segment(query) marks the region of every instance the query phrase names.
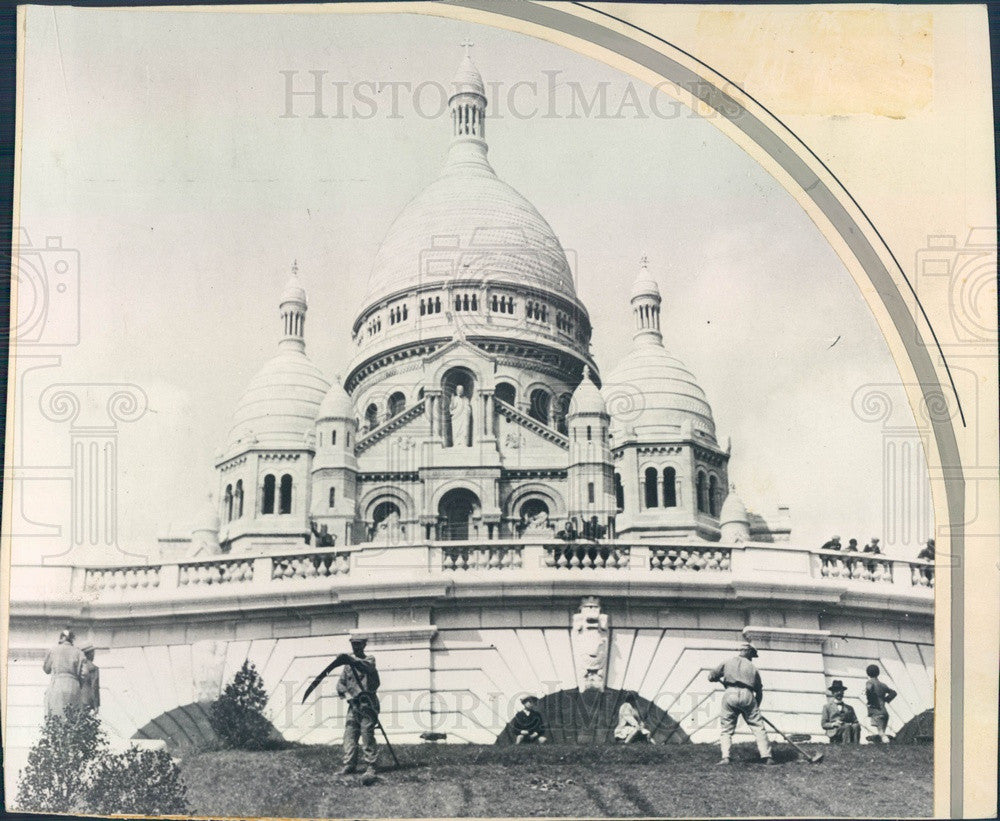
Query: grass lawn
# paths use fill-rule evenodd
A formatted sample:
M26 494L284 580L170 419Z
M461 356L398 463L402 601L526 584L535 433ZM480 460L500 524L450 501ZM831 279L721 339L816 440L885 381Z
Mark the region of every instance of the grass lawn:
M388 753L382 749L380 761L386 767L375 785L363 787L357 776L339 777L340 750L326 745L256 753L231 751L191 754L183 760L182 767L192 814L213 816L344 817L539 816L817 816L906 817L932 814L932 745L809 746L826 754L820 764L796 763L796 754L788 745L776 744L775 757L783 766L765 767L757 763L754 745L736 745L730 767L717 767L718 748L710 745L532 746L425 745L396 748L402 766L390 769Z

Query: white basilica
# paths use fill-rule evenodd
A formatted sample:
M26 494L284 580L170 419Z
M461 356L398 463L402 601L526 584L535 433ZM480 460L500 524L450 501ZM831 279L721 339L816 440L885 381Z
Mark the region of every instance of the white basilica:
M499 178L487 159L485 84L467 54L452 85L450 146L440 175L405 207L390 228L375 258L367 291L351 331L354 356L344 379L330 382L306 353L307 297L295 268L279 300L280 334L276 353L252 380L236 408L228 441L217 457L218 494L201 515L190 540L161 541L163 553L194 556L233 551L255 553L310 543L321 546L385 542L546 538L568 533L609 538L787 541L787 508L769 525L728 492L729 447L720 447L710 406L691 372L665 348L660 327L660 293L644 258L631 291L633 350L603 382L590 350L591 318L577 295L564 250L547 222L524 197Z

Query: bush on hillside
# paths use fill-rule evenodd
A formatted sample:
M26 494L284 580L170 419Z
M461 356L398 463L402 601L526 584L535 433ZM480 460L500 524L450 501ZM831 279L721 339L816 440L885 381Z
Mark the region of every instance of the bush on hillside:
M264 749L272 745L272 726L263 713L268 700L263 681L254 664L247 660L211 707L209 719L212 728L225 745L234 749L257 750Z
M29 751L27 767L20 773L16 803L21 810L50 813L132 813L145 815L187 812L185 788L180 779L180 771L168 754L162 751L144 752L131 748L121 753L111 753L96 713L90 708L69 706L63 716L52 715L46 718L39 741Z

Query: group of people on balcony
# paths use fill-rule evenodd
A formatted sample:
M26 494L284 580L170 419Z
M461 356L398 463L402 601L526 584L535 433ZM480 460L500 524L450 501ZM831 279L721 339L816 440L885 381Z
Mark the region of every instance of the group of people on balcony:
M840 536L835 535L828 541L822 545L821 549L848 552L859 552L857 539L850 539L847 546L842 545ZM872 537L860 552L868 554L878 555L882 555L883 552L879 544L880 540L878 537Z

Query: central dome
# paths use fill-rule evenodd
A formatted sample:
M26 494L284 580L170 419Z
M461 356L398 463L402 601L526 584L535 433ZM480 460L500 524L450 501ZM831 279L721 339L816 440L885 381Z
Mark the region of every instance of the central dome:
M571 297L576 293L565 253L553 230L532 204L512 187L499 179L477 145L454 144L442 174L405 207L392 225L374 260L366 300L367 304L411 287L456 280L474 279L536 287Z
M410 288L480 280L480 282L514 284L556 293L575 302L575 287L566 255L552 228L525 197L497 177L487 158L485 109L487 104L483 82L471 59L466 55L455 78L449 104L452 116L453 136L444 167L438 178L407 204L391 226L375 258L365 299L366 307Z

